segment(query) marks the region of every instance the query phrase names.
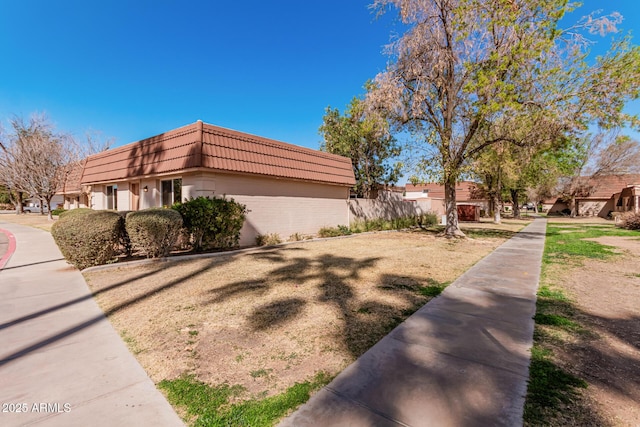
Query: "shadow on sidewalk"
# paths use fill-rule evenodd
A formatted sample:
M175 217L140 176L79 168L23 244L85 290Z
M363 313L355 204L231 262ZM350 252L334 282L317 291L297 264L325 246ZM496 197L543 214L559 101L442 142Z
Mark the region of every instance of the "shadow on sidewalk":
M179 285L185 281L201 275L213 266L220 265L221 262L228 262L236 257L232 255L230 256L217 258L208 262L208 266L170 281L133 298L127 300L109 309L103 313L97 306L95 312L99 313L85 321L19 349L11 351L0 359L0 366L8 364L26 355L79 332L102 320L120 310L135 304L159 293ZM133 278L113 284L92 294L88 293L82 296L11 320L0 325L0 331L60 310L90 300L95 296L132 283L140 279L160 273L164 266L159 266L151 271L139 275Z

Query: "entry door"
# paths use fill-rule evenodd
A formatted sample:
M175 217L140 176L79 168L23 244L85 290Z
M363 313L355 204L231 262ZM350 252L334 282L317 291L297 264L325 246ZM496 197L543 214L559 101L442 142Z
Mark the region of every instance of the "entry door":
M131 183L131 209L134 210L139 210L139 187L140 189L139 183Z

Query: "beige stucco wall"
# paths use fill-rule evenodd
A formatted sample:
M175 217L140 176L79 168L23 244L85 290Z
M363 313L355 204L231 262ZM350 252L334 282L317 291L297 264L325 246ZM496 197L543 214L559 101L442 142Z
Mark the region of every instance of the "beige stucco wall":
M351 199L348 201L350 222L381 218L386 220L423 214L431 211L431 199L426 198L418 201L405 201L401 193L386 191L380 191L377 199Z
M248 212L245 223L242 230L240 243L242 246L255 244L256 237L261 234L277 233L283 241L288 240L293 233L307 234L316 234L323 227L334 227L338 225L348 225L347 200L295 197L251 196L239 196L231 196L234 200L247 206Z
M606 218L608 213L613 210L613 200L593 200L577 199L578 209L577 216L598 216ZM548 209L548 214L558 214L569 207L568 203L559 200Z
M430 201L430 210L440 216L445 215L446 213L445 199L443 198L431 198Z
M105 185L95 184L91 186L91 190L89 198L89 207L93 209L100 210L105 209L104 205L105 197Z
M614 210L612 202L608 201L579 201L579 216L598 216L606 218L608 213Z
M245 205L249 211L241 235L240 245L254 245L256 237L260 234L277 233L283 240L287 240L293 233L308 234L315 234L320 228L328 226L348 225L347 197L350 191L347 187L254 176L227 174L198 173L183 176L183 197L212 196L225 196Z
M85 208L89 207L87 202L87 198L86 194L82 193L76 194L69 194L64 196L63 208L66 210L81 208Z
M258 234L277 233L283 240L287 240L293 233L314 234L322 227L350 224L347 203L349 192L348 187L255 176L227 174L216 174L209 172L196 172L130 181L139 183L139 209L161 206L160 180L182 178L182 201L201 196L210 197L215 196L220 197L225 196L245 205L249 211L241 235L240 245L253 245ZM130 182L123 181L101 185L94 185L92 189L92 209L106 209L106 185L118 184L118 210L131 210Z

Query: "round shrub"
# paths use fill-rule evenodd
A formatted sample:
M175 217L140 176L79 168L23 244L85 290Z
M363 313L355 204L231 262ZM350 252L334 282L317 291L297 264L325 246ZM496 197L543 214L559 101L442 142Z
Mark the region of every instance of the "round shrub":
M628 212L620 216L620 220L619 227L630 230L640 230L640 213Z
M175 245L180 235L183 224L182 216L174 210L161 208L153 208L139 211L134 211L130 212L126 215L125 226L133 249L139 251L148 258L154 258L167 256Z
M105 264L114 260L118 253L120 239L124 231L124 220L114 211L94 211L90 209L75 209L63 213L51 228L51 233L63 256L73 265L79 269Z
M256 236L256 245L261 246L267 246L276 245L282 243L282 239L278 233L269 233L265 234L260 234ZM300 240L302 239L297 239Z
M436 213L432 212L428 212L420 215L417 218L417 224L421 227L430 227L434 226L438 224L438 216Z
M210 197L202 197L193 198L183 203L177 203L172 207L181 214L184 220L184 224L191 237L195 251L206 249L224 249L238 246L240 235L240 231L244 223L247 210L245 205L236 202L232 199Z

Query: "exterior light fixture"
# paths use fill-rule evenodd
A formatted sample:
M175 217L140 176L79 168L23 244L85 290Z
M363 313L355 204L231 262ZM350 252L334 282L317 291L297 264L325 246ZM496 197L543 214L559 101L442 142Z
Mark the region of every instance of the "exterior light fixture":
M143 190L144 192L148 192L148 186L145 185L143 188Z

